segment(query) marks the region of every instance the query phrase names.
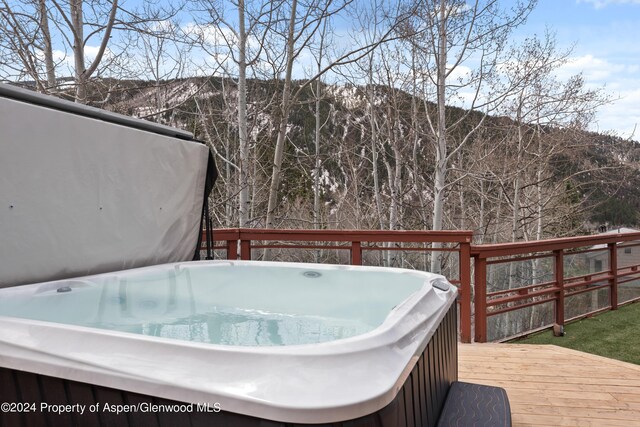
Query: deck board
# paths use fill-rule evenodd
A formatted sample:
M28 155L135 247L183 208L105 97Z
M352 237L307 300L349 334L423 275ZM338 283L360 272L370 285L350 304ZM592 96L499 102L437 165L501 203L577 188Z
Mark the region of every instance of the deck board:
M551 345L485 344L459 344L459 380L506 388L510 401L514 427L535 426L640 426L640 366Z

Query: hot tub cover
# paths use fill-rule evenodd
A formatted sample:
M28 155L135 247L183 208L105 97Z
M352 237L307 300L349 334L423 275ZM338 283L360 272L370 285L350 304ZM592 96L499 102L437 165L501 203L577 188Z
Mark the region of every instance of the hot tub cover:
M193 259L199 237L208 167L210 173L216 173L207 146L192 140L191 133L0 84L0 274L0 287L4 287L163 263Z

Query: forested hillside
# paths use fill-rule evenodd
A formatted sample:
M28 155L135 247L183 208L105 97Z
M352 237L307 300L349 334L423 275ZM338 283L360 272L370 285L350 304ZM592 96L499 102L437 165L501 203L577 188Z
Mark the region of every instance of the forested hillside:
M415 127L425 126L424 110L435 107L402 91L381 86L321 85L319 152L315 154L316 112L313 92L307 87L289 116L280 201L276 217L278 227L307 228L430 229L435 146L432 140L418 136ZM520 125L511 118L490 116L453 159L445 199L445 229L473 229L478 241L491 242L589 233L601 224L637 226L640 192L638 188L640 151L637 143L610 136L573 129L563 129L527 123ZM192 131L215 150L221 177L211 202L219 227L238 226L238 131L235 122L235 81L218 78L198 78L157 83L134 81L120 81L106 108L129 115L148 118ZM282 82L251 80L249 84L255 101L248 108L250 147L250 183L251 204L248 227L263 227L279 109L270 103L281 88ZM446 110L448 124L464 118L459 132L463 134L482 121L482 115L451 107ZM314 221L314 197L318 198L318 218ZM373 109L367 95L372 89L375 93Z

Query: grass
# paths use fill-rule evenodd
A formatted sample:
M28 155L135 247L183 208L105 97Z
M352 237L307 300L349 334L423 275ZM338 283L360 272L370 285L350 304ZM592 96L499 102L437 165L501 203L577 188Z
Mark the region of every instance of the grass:
M565 337L554 337L552 331L545 331L511 342L519 344L551 344L585 352L640 365L640 303L634 303L622 307L614 311L610 311L588 318L565 325Z

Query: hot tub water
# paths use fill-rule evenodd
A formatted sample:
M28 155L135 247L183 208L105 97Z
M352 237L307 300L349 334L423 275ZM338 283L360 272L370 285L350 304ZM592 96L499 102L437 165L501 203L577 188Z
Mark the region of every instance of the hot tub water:
M424 285L424 277L410 273L391 276L379 273L337 269L282 267L233 266L225 263L210 265L191 263L132 270L122 277L116 274L40 284L30 292L24 292L10 300L0 300L0 315L206 343L245 346L271 346L313 344L347 338L367 333L379 326L394 307Z

